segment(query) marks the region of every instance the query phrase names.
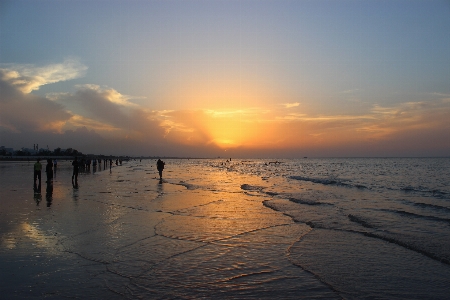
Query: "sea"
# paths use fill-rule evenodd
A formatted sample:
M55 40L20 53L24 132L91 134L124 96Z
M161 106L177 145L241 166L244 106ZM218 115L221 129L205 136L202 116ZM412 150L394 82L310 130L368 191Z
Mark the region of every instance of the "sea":
M78 187L71 185L71 162L61 162L49 196L43 187L41 196L32 193L32 164L23 162L0 162L0 208L2 241L0 251L0 265L12 271L3 274L1 287L9 298L104 297L122 299L196 299L201 298L274 299L450 299L450 158L334 158L256 159L218 158L214 159L166 159L163 180L159 181L154 160L129 160L120 165L80 172ZM20 222L22 230L13 227ZM25 272L22 266L31 266ZM21 292L23 287L31 293Z
M241 188L246 191L267 194L274 199L263 201L264 205L291 217L295 222L305 224L314 229L293 245L289 252L292 263L309 271L336 290L346 291L348 297L360 298L450 299L450 158L306 158L293 160L250 160L227 167L227 171L245 173L260 176L268 182L270 178L279 177L283 181L261 187L242 184Z

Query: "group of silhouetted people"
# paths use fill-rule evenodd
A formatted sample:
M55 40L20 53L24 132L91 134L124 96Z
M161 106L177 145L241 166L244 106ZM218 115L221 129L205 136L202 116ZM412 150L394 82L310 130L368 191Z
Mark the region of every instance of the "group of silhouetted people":
M47 159L47 164L45 170L47 179L46 184L47 182L46 194L47 204L48 208L52 203L53 183L53 173L56 172L57 163L56 159L53 163L51 159ZM42 166L39 157L34 165L34 182L35 198L38 205L41 199L40 194L41 190Z
M40 193L41 187L41 178L42 166L39 157L34 165L34 190ZM53 184L53 177L54 171L56 174L57 164L57 160L52 161L51 159L47 159L47 164L45 169L47 180L46 182L48 186ZM72 183L74 187L78 186L78 178L79 166L80 164L76 156L72 164L73 168L72 179Z
M40 160L39 157L34 165L34 186L35 190L40 190L41 186L41 179L42 163L41 165ZM47 159L47 164L45 170L47 179L46 184L51 184L53 180L53 172L54 172L53 168L55 165L55 171L56 173L56 169L57 163L54 164L51 159Z
M55 171L56 174L57 162L56 158L52 163L52 159L47 159L47 164L45 169L47 180L47 191L50 185L52 188L53 179L53 175ZM83 159L80 163L77 157L75 157L72 163L73 168L72 177L72 183L73 187L78 187L78 175L80 167L85 168L87 162ZM41 189L41 176L42 166L39 157L34 165L34 190L39 193ZM159 173L160 183L162 183L162 173L166 164L159 158L156 165ZM116 165L122 165L122 160L116 159ZM113 163L113 159L109 159L110 169L111 169ZM104 162L106 168L107 163L105 158ZM96 167L98 161L94 160ZM98 163L101 164L101 160L99 160ZM87 164L90 165L90 163Z

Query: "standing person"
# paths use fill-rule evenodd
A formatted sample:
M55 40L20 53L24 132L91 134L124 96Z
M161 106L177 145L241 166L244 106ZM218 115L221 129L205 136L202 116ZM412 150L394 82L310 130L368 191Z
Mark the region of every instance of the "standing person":
M39 157L34 165L34 188L35 190L39 189L40 191L41 187L41 177L42 163L41 165L40 160ZM39 185L37 188L36 184L36 180L38 179L39 181Z
M158 159L157 164L157 169L159 173L160 178L160 182L162 182L162 172L164 168L165 164L165 162L164 162L160 159Z
M78 185L77 181L78 173L78 161L76 156L74 160L72 163L73 168L72 183L75 187L76 186ZM74 180L75 178L75 182Z
M47 159L46 171L45 171L47 174L47 181L45 182L50 183L51 183L53 179L53 164L51 159Z

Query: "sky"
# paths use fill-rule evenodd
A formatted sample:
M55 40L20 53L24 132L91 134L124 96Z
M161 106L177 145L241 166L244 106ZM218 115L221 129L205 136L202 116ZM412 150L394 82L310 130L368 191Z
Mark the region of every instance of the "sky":
M131 1L79 0L0 0L0 145L18 149L38 144L43 148L73 148L82 152L109 155L260 158L424 156L450 156L450 1L419 0L348 0L250 0L246 1L198 0Z

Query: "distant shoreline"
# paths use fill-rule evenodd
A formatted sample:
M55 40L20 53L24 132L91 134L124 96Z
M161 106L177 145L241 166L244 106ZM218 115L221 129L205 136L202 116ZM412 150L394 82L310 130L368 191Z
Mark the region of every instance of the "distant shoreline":
M36 155L32 156L0 156L0 161L34 161L38 158L42 160L50 159L65 160L73 160L74 157L84 158L88 158L93 159L93 158L105 160L103 159L117 159L121 158L123 160L137 160L146 159L144 160L153 159L155 160L159 158L162 159L211 159L209 158L203 158L181 157L166 157L162 156L140 157L116 156L89 155L67 156L39 156Z
M220 157L171 157L159 156L139 157L119 156L85 155L79 155L77 156L0 156L0 162L11 161L11 162L15 161L19 162L28 161L35 161L38 157L42 160L51 159L55 159L63 161L68 160L73 160L74 157L82 158L99 159L122 159L123 161L132 160L147 160L168 159L177 159L184 160L197 159L201 160L206 159L216 160L227 159ZM380 159L417 158L450 158L449 156L425 156L421 157L411 156L412 157L407 156L403 157L312 157L304 158L278 158L278 160L284 160L299 159L303 160L314 159ZM271 160L274 158L232 158L236 161L240 160L251 159ZM278 162L282 164L282 161Z

